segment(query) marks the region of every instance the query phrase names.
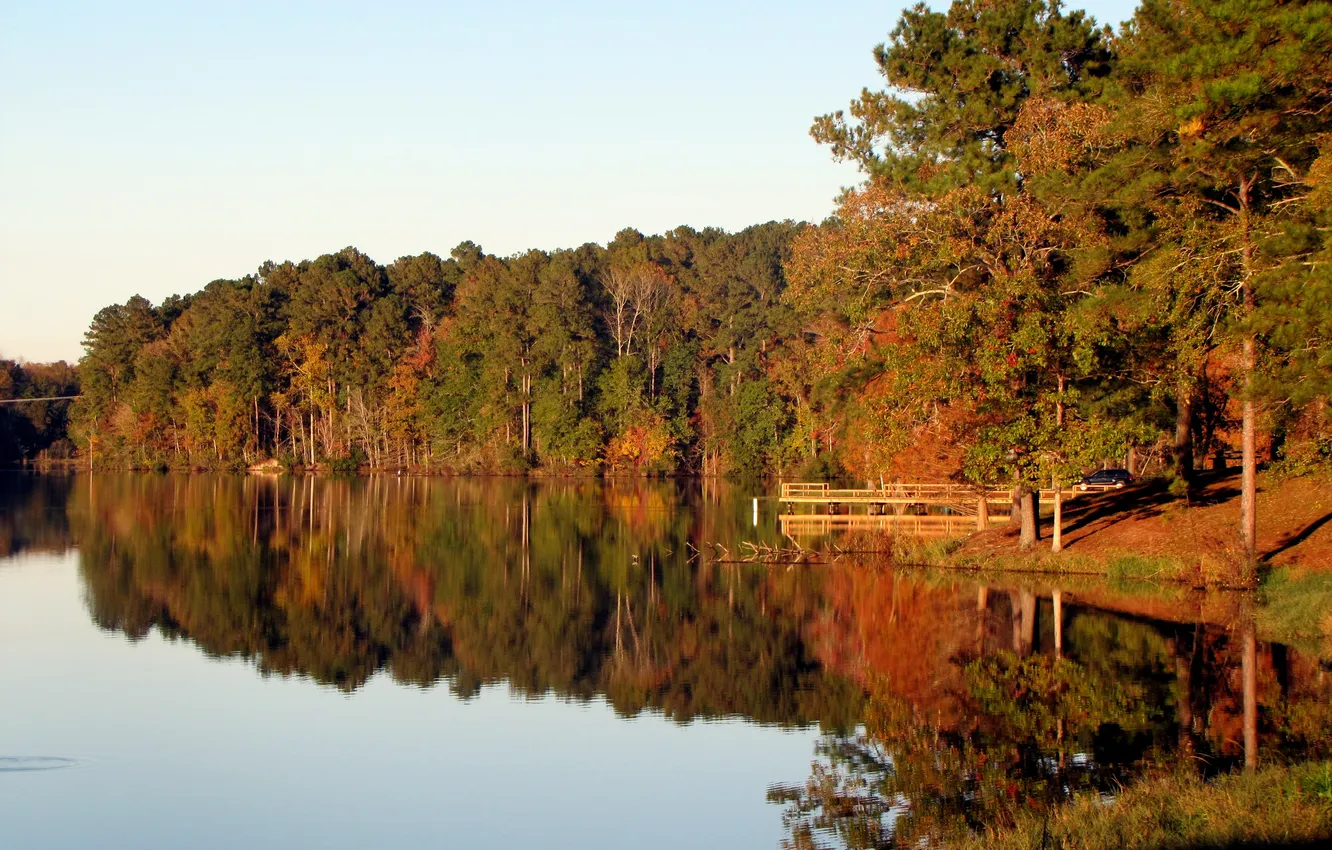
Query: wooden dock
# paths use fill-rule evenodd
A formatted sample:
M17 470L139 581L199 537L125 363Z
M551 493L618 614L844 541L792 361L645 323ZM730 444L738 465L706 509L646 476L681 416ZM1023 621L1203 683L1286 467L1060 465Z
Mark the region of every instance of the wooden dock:
M784 482L777 500L786 506L785 514L792 527L814 528L817 521L844 516L846 521L823 524L828 528L870 527L875 524L850 519L855 516L864 519L892 516L911 516L923 520L950 519L949 528L958 528L965 523L972 530L983 530L993 523L1008 521L1013 495L1013 489L982 489L954 483L887 483L879 487L856 489L834 489L826 483ZM1095 486L1085 490L1073 487L1061 488L1059 493L1063 501L1111 488ZM1040 491L1041 501L1054 500L1055 489L1044 489ZM808 506L814 513L796 513L797 506ZM863 513L857 513L856 508L863 508Z

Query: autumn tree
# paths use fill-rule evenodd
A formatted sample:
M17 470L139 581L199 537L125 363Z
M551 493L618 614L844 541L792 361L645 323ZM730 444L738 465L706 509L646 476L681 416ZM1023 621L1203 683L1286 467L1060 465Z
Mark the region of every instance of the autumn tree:
M841 112L816 120L812 133L839 157L856 161L869 176L867 186L846 196L837 216L822 228L802 235L790 267L796 286L791 298L806 308L831 312L845 329L842 351L862 357L887 310L902 324L892 357L898 397L920 412L908 422L937 417L940 403L950 408L969 445L966 475L982 483L1007 475L1020 495L1024 547L1032 546L1038 533L1036 491L1049 478L1066 480L1091 447L1085 433L1070 437L1070 387L1096 360L1071 311L1088 292L1086 278L1096 270L1073 261L1082 241L1096 239L1026 192L1013 137L1025 102L1037 96L1071 103L1095 98L1111 65L1104 36L1083 13L1064 14L1054 2L975 3L958 0L945 15L919 6L905 13L888 44L875 49L881 72L905 94L866 94L853 106L851 122Z
M819 143L829 145L835 157L854 162L875 181L930 194L969 184L998 194L1011 191L1019 180L1006 140L1024 102L1033 96L1070 101L1094 98L1111 66L1106 36L1083 11L1064 12L1058 0L957 0L944 12L935 12L922 3L904 11L888 42L874 48L874 58L889 88L880 92L866 89L848 108L817 118L810 132Z
M1258 3L1145 0L1125 33L1121 74L1126 96L1121 105L1136 133L1139 169L1157 177L1157 194L1172 198L1188 219L1167 244L1181 245L1212 271L1211 291L1223 295L1228 303L1225 318L1239 336L1241 379L1235 389L1242 408L1242 540L1249 560L1256 558L1257 380L1263 343L1252 320L1258 305L1258 284L1267 267L1261 247L1265 233L1280 226L1318 154L1318 137L1332 128L1332 82L1327 63L1332 37L1326 25L1332 7L1322 2L1267 0Z

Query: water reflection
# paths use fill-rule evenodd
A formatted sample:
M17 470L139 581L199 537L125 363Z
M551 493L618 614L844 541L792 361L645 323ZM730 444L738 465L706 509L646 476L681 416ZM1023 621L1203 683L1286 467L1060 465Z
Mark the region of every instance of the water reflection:
M651 709L677 720L726 716L784 725L821 724L824 730L808 780L775 776L767 797L782 814L792 846L889 847L936 843L1012 823L1019 812L1050 811L1083 791L1112 795L1153 766L1186 763L1209 775L1261 762L1326 757L1332 743L1332 682L1324 645L1282 643L1259 626L1273 619L1257 600L1239 595L1201 596L1185 590L995 578L979 583L955 574L904 573L871 558L795 566L718 563L705 556L747 541L782 545L775 515L755 528L748 491L665 482L265 478L188 476L97 476L66 479L0 478L0 551L77 546L89 610L99 626L138 638L155 629L212 655L251 658L264 673L305 676L350 691L382 671L403 684L426 686L443 681L464 698L495 682L523 694L606 699L624 716Z
M742 503L699 506L702 496L671 484L558 482L536 486L513 480L341 480L131 476L84 481L71 489L69 507L93 616L101 626L139 636L153 629L193 641L210 654L253 657L264 671L303 675L346 689L356 689L380 669L402 682L427 685L444 678L464 697L490 682L504 681L519 692L585 698L602 694L625 715L651 707L679 720L736 714L762 722L848 726L858 717L862 696L854 681L824 668L803 636L821 604L816 573L708 563L692 552L705 542L736 538L747 520Z
M979 587L970 600L956 588L887 575L863 577L851 596L866 601L855 608L880 612L873 626L854 625L869 694L863 726L851 734L825 734L808 782L770 788L769 799L784 805L791 846L872 848L935 845L1015 824L1019 813L1048 813L1088 791L1111 798L1145 772L1186 767L1210 776L1245 765L1325 758L1332 752L1332 677L1317 653L1257 640L1251 600L1231 600L1241 613L1228 623L1175 623L1078 604L1061 590ZM1133 608L1131 595L1120 604Z

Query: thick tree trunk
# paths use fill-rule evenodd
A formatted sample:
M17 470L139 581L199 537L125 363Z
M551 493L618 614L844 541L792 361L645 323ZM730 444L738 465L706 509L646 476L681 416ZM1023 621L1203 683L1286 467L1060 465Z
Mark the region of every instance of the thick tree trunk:
M1276 463L1281 459L1284 453L1286 441L1288 436L1284 423L1282 427L1269 431L1269 444L1267 456L1269 463Z
M1173 455L1174 469L1174 476L1188 485L1192 484L1194 468L1193 459L1192 429L1194 409L1190 390L1181 389L1178 399Z
M1036 541L1041 541L1040 518L1040 493L1038 488L1033 488L1029 496L1031 520Z
M1039 505L1039 493L1024 485L1019 499L1021 528L1020 537L1020 549L1027 550L1033 548L1040 538L1038 517Z

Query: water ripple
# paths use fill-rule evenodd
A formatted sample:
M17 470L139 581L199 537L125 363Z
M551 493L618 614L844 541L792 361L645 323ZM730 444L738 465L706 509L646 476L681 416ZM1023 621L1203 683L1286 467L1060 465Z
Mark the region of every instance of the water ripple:
M44 756L0 756L0 773L11 773L61 770L75 767L83 763L81 760L71 758Z

